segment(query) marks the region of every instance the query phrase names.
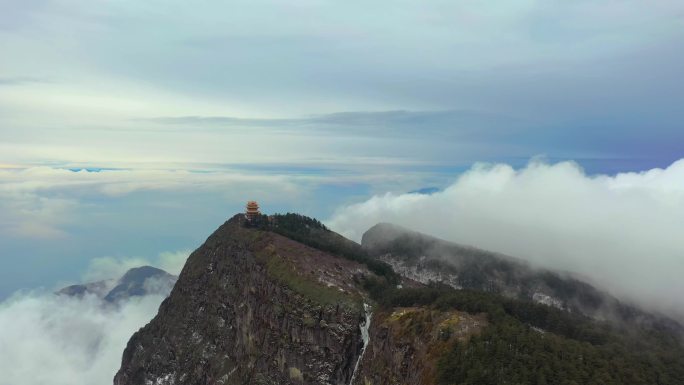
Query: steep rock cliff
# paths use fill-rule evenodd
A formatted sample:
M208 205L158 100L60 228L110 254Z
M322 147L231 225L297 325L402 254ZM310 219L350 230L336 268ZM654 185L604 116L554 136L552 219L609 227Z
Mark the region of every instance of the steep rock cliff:
M162 304L156 317L131 338L123 354L122 365L114 380L114 385L169 384L349 384L362 346L360 323L364 316L362 291L357 288L358 277L370 274L363 265L327 254L273 233L243 227L241 216L236 216L219 228L201 247L191 254L171 294Z
M435 385L437 381L436 368L441 356L459 342L465 342L473 335L478 334L487 324L486 316L482 314L474 315L457 311L443 311L422 307L386 309L373 313L369 342L353 383L357 385Z

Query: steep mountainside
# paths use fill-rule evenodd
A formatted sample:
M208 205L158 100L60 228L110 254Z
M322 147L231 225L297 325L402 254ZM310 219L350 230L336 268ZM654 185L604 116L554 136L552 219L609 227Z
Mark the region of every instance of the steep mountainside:
M391 265L398 273L426 284L432 281L446 284L457 289L468 289L496 293L512 298L528 300L570 312L581 313L596 319L640 324L684 334L684 328L676 322L663 316L654 315L624 303L584 282L565 274L534 268L522 260L500 254L460 245L406 229L396 225L382 223L371 228L363 235L362 246L371 255Z
M373 316L369 336L369 344L364 354L364 358L356 376L363 379L363 384L411 385L432 385L437 383L437 365L440 357L458 342L466 342L471 336L479 334L488 323L485 314L470 314L453 310L446 311L425 307L399 307L377 311Z
M168 273L163 270L149 266L143 266L128 270L121 278L117 280L113 279L94 282L85 284L73 285L63 288L56 293L59 295L65 295L81 297L87 294L93 294L103 299L108 302L113 303L132 297L153 294L161 295L165 297L169 294L176 281L177 277Z
M132 336L123 354L122 365L114 379L114 385L286 384L365 385L398 384L425 385L480 384L684 384L684 349L673 333L646 326L620 328L546 305L489 292L460 289L433 283L426 285L397 275L390 266L373 258L362 247L326 229L320 222L293 213L262 218L247 225L242 215L237 215L216 230L188 259L169 297L163 302L156 317Z
M191 254L169 298L163 302L157 316L131 338L124 353L122 368L115 377L114 384L278 384L297 383L344 384L350 381L362 344L360 322L364 315L362 294L353 282L355 276L369 273L364 266L350 261L334 257L276 234L243 227L241 216L236 216L222 226L197 250Z

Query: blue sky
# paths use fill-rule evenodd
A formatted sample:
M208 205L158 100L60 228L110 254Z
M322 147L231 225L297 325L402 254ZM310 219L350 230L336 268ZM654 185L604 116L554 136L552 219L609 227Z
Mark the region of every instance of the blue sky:
M539 156L552 163L573 159L590 175L665 168L682 157L684 109L684 4L680 1L451 1L334 2L326 1L133 1L33 0L3 2L0 26L0 299L19 289L77 281L92 258L110 256L151 258L161 252L195 248L223 219L240 210L246 199L259 199L268 211L296 211L327 219L343 206L365 201L376 194L399 193L430 187L446 188L477 162L505 163L520 168Z

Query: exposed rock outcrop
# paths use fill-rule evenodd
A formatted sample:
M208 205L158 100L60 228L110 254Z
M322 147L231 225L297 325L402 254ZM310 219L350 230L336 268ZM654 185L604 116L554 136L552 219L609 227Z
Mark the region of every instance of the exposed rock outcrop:
M115 385L167 384L348 384L362 346L360 323L363 319L362 292L354 284L360 275L370 274L364 266L351 261L335 257L273 233L244 228L239 215L222 225L198 250L191 254L170 296L162 303L157 316L130 339L123 356L122 365L114 380Z
M434 385L436 381L436 366L441 354L451 348L459 341L463 341L480 332L487 323L485 315L471 315L467 313L455 311L440 311L432 309L415 308L396 308L391 311L381 311L374 314L371 325L369 343L356 377L355 385Z

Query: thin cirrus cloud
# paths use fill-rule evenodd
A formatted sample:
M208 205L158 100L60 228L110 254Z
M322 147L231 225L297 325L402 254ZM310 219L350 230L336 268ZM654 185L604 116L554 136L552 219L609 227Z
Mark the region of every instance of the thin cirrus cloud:
M168 129L175 126L199 129L205 128L241 129L248 127L256 127L277 132L286 132L292 134L306 134L310 135L327 134L347 135L365 137L389 137L393 136L418 137L428 135L435 137L446 137L464 139L472 138L479 140L491 139L495 136L506 135L527 128L532 131L534 122L527 122L517 117L465 110L421 111L395 110L397 111L351 111L312 115L299 118L281 118L277 119L243 118L223 116L187 116L150 118L141 121L165 124Z
M646 307L684 318L684 301L679 294L684 290L680 274L684 269L684 247L680 234L684 224L684 160L680 160L664 169L654 169L637 173L620 173L616 175L588 175L574 162L549 163L534 161L524 168L517 170L505 164L477 165L459 177L444 190L427 195L417 194L393 194L377 195L361 203L341 207L326 223L333 229L358 241L365 230L379 222L391 222L449 240L523 258L538 266L574 272L624 299L637 302Z
M668 164L680 158L680 150L677 143L684 139L673 120L663 123L663 116L652 122L646 117L622 116L606 119L573 120L560 117L549 119L541 114L532 118L519 113L504 114L472 110L421 111L396 110L392 111L353 111L313 115L296 118L243 118L224 116L173 116L142 119L148 129L158 132L193 132L199 135L224 135L228 137L248 130L255 134L266 134L296 142L300 140L302 146L280 155L300 161L307 142L328 148L327 155L333 158L341 151L349 164L356 157L370 159L369 155L398 161L400 156L415 163L428 162L436 165L472 163L485 160L510 162L514 159L529 158L542 153L552 158L573 159L585 164L594 172L614 172L622 170L641 169ZM334 146L350 139L354 141L354 146ZM591 163L604 159L604 167L595 167ZM642 127L649 127L650 135L644 137ZM611 161L621 164L610 167Z

